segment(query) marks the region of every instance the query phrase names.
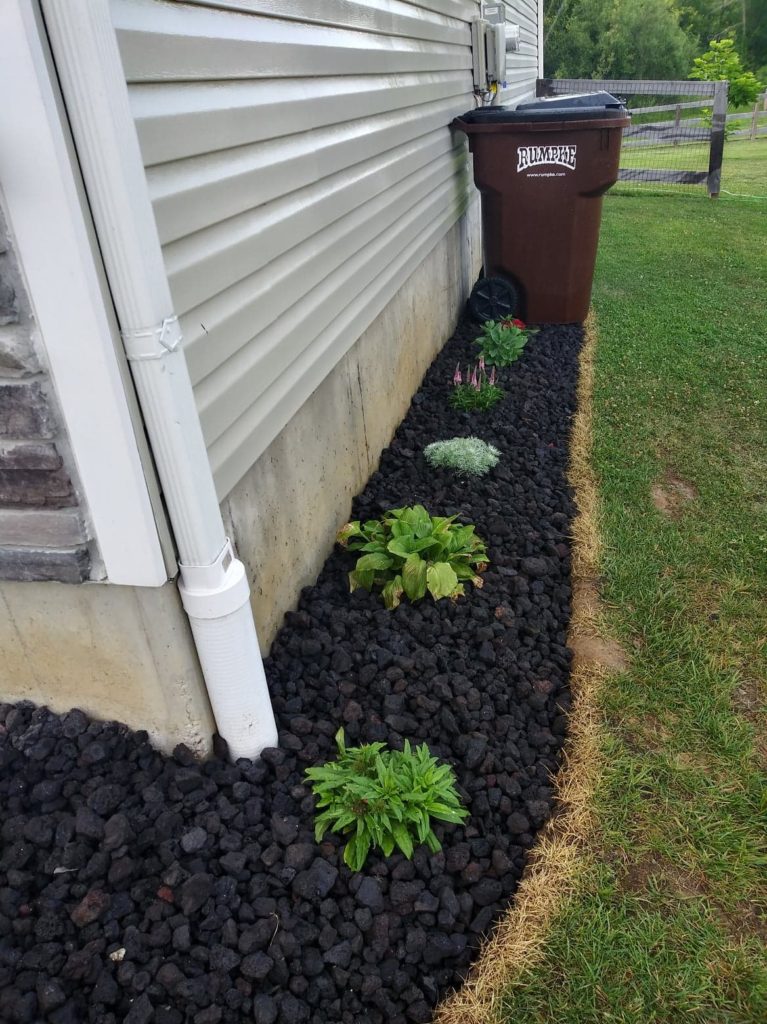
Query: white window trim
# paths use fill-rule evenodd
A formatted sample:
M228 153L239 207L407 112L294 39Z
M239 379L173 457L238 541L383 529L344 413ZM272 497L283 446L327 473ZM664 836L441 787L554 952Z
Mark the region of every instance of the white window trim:
M26 0L2 0L0 7L0 36L5 44L0 69L0 178L10 223L69 438L94 536L109 583L157 587L167 581L168 574L116 350L119 343L112 314L106 305L89 229L83 212L79 182L40 35L37 5Z

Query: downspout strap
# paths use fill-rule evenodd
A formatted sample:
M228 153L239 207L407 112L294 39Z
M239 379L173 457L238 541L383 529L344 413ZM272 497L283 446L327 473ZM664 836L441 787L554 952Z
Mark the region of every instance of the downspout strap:
M123 331L122 336L127 357L131 361L137 361L161 359L177 350L180 346L182 341L182 335L177 315L166 317L158 326Z

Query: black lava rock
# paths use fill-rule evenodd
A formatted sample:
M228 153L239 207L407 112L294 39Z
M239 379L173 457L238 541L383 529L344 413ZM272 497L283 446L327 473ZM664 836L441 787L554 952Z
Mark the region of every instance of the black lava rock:
M282 743L254 762L227 763L227 745L216 738L213 759L203 764L181 745L169 759L151 749L146 735L113 723L94 723L78 709L60 717L26 702L0 709L0 1019L19 1024L45 1019L50 1024L345 1024L426 1024L441 994L461 983L479 945L516 887L536 833L550 813L570 699L566 635L570 611L569 542L573 505L567 479L568 446L582 333L576 326L542 326L516 364L499 372L505 399L489 413L459 413L449 406L453 370L475 359L477 326L465 320L435 360L371 480L353 503L352 518L376 518L386 509L421 503L436 515L456 515L487 542L489 563L480 589L467 582L465 597L385 610L378 595L347 589L354 555L337 547L277 635L265 665ZM335 758L334 735L343 725L348 743L425 744L453 768L469 817L463 826L435 823L443 851L416 850L412 861L373 850L361 872L351 873L343 862L344 836L313 842L315 802L303 770ZM502 452L495 470L468 483L446 469L431 469L421 454L424 445L441 438L479 434Z

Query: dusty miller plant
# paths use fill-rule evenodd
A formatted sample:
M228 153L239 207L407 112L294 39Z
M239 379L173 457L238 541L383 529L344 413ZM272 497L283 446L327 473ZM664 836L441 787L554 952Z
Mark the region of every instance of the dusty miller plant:
M344 850L344 861L354 871L360 871L372 847L379 848L389 857L396 845L409 860L416 845L425 843L433 853L442 847L432 828L431 818L460 825L469 814L461 805L455 786L455 777L449 765L438 763L424 743L413 750L406 739L403 751L386 749L385 744L377 742L347 749L341 728L335 736L339 754L335 761L307 769L305 775L311 780L319 812L315 822L315 838L318 843L328 830L350 836Z
M485 543L476 535L474 525L462 525L455 522L456 517L431 516L422 505L390 510L380 520L354 521L345 525L337 535L338 543L361 553L354 570L349 573L350 591L362 587L370 591L380 588L385 606L391 610L400 604L403 594L412 601L420 600L429 592L436 601L445 597L456 598L464 594L464 581L471 581L477 588L482 586L480 574L487 567L488 561Z
M483 476L498 463L500 456L499 449L474 436L469 437L457 437L447 440L438 441L428 445L424 450L425 459L433 467L443 467L451 469L464 476Z

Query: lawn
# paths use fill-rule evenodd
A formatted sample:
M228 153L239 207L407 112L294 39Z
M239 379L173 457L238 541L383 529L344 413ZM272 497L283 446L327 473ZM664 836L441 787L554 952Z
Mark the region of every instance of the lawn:
M753 142L747 139L730 140L725 147L722 187L727 192L735 192L767 197L767 138L760 138ZM677 146L638 146L625 150L621 157L621 168L639 168L708 171L709 145L702 143L685 143ZM665 195L700 197L705 190L705 185L676 186L653 183L649 185L621 182L613 190L611 198L628 193L634 194L638 191L645 196L651 191Z
M499 1021L546 1024L763 1024L767 1019L767 740L764 711L767 658L767 199L706 198L702 188L693 193L611 195L605 202L601 247L593 300L597 332L593 460L599 483L602 548L600 579L603 629L623 644L630 668L608 676L597 698L601 737L595 796L596 829L582 851L574 894L563 899L538 961L517 965L502 1000ZM727 143L723 187L731 192L767 196L767 141Z

